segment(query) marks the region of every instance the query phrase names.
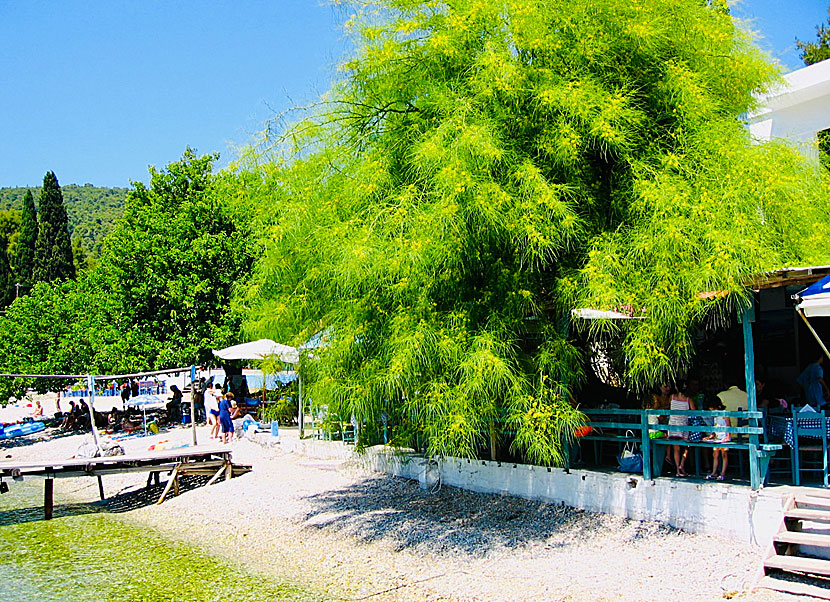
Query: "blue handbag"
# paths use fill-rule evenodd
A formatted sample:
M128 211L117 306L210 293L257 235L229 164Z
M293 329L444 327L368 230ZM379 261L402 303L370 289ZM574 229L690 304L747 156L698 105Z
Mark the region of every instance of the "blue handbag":
M642 454L633 443L626 444L626 445L622 453L617 458L620 471L628 473L643 473L643 458ZM631 432L633 437L633 432L627 431Z

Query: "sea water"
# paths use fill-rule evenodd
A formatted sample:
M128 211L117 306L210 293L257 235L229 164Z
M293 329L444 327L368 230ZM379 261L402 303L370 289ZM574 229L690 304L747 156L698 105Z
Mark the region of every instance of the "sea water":
M11 491L0 496L0 602L236 602L320 600L317 596L279 583L267 577L247 573L237 565L232 566L184 544L173 542L141 528L98 504L64 504L55 506L55 518L49 521L43 520L43 480L28 480L22 483L11 482Z

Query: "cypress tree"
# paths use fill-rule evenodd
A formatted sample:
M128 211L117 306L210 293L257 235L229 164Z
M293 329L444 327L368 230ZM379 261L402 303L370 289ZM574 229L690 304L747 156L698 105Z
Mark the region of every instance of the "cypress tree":
M18 282L25 284L31 284L34 267L35 250L38 233L38 226L37 213L33 196L31 190L27 190L23 203L20 228L14 264L14 271Z
M64 204L61 190L54 172L49 171L45 176L39 204L39 220L38 235L35 248L34 282L45 281L52 281L58 279L74 279L76 274L73 259L70 235L68 228L68 218Z
M7 254L8 241L0 237L0 307L4 307L10 304L14 299L14 278Z

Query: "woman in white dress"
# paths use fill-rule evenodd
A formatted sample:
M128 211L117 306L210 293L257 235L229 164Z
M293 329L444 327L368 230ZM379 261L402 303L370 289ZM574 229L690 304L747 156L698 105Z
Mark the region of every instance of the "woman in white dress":
M219 419L219 400L222 395L221 387L217 384L214 389L208 389L205 393L205 407L207 418L207 423L210 428L210 439L219 439L219 430L220 426Z
M696 410L694 401L683 393L683 387L677 385L671 394L670 409L676 411ZM673 456L676 468L676 477L688 476L685 470L685 463L688 451L688 447L681 445L670 445L670 452ZM689 424L689 417L682 415L671 415L668 422L670 425L685 426ZM684 431L669 431L668 437L685 440L688 439L688 432Z

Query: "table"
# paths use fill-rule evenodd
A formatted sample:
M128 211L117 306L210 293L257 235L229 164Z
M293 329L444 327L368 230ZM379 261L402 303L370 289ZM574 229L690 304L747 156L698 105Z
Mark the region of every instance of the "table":
M792 417L773 416L769 416L769 432L772 436L782 438L790 447L794 447L794 434L793 421ZM808 415L798 417L799 425L803 428L819 429L820 425L820 419ZM828 439L830 439L830 420L826 424L828 435ZM819 439L821 437L801 434L803 437Z

